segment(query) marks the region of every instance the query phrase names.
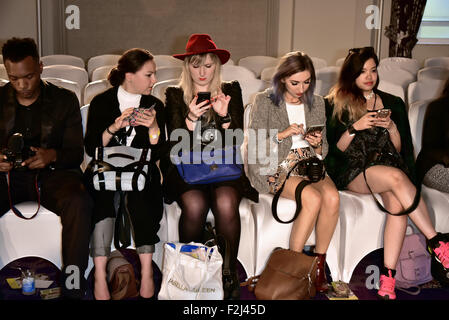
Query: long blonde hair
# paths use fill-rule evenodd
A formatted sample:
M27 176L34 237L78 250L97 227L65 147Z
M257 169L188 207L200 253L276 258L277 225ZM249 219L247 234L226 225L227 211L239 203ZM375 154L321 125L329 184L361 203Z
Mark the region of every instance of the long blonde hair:
M196 95L195 88L189 68L189 64L201 65L204 64L208 56L211 58L212 62L215 66L214 76L209 86L209 90L211 93L211 98L221 93L221 86L222 82L221 77L221 64L220 60L216 54L210 53L206 53L204 54L194 55L186 57L183 64L183 70L180 79L179 85L183 90L183 97L187 107L191 102L194 96ZM213 117L213 110L211 107L205 114L207 121L210 121Z
M340 122L343 122L342 116L346 110L348 113L348 121L351 123L361 118L366 112L366 101L360 88L358 88L355 82L361 73L366 60L373 59L377 67L379 63L378 59L373 47L365 47L363 48L358 48L350 49L348 54L342 66L337 84L332 89L327 97L334 107L333 112L333 117L337 118ZM373 89L376 90L379 82L379 77L377 77L377 81Z

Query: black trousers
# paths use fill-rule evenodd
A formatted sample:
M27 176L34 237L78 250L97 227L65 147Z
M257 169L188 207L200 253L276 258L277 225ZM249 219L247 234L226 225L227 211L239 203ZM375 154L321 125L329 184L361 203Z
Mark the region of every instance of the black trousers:
M147 179L145 187L142 191L131 191L127 192L128 202L128 209L133 230L134 230L135 242L136 247L156 245L160 240L157 234L160 227L160 220L162 219L163 211L162 188L160 182L161 177L158 169L153 163L150 167L150 175L151 179ZM114 202L115 191L96 191L90 183L89 188L95 203L93 217L93 223L95 224L107 218L115 218L116 214ZM89 183L86 180L86 185Z
M83 281L88 262L89 247L93 202L82 181L82 177L80 172L65 170L58 170L52 171L46 170L39 173L38 178L41 189L40 195L41 201L41 205L60 216L62 225L62 248L63 276L65 276L65 269L67 266L74 265L78 267L81 275L81 281ZM25 201L36 201L37 199L34 180L36 173L31 171L20 172L16 171L11 171L10 180L11 196L13 204L17 204ZM0 174L0 217L10 210L10 206L8 196L8 188L5 174ZM65 284L61 284L64 289Z

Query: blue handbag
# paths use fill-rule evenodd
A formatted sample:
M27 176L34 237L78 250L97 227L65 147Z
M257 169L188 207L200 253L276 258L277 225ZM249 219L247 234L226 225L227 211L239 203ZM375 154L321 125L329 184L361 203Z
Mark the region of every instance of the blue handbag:
M221 149L215 149L208 151L190 151L187 156L179 154L178 159L175 163L178 171L180 175L187 184L207 184L238 179L242 175L243 169L243 163L240 151L240 146L233 145L235 146L227 146Z

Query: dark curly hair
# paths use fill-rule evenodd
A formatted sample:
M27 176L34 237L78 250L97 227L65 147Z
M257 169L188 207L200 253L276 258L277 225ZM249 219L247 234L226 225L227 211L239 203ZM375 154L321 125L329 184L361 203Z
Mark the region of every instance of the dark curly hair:
M37 61L39 61L39 55L36 43L35 43L34 39L30 38L19 38L13 37L15 38L10 39L3 45L2 49L3 61L9 60L14 63L19 62L23 60L29 56L33 57Z

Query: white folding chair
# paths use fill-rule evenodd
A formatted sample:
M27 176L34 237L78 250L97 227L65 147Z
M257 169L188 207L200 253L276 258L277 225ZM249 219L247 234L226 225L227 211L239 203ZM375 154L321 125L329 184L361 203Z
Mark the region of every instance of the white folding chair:
M440 67L449 68L449 57L445 56L446 57L433 57L425 59L424 63L424 67Z
M224 64L227 65L235 65L235 62L231 59L230 59Z
M5 79L5 80L9 79L6 69L4 65L5 64L0 64L0 79Z
M432 100L428 99L429 100L423 100L417 101L411 104L410 105L408 111L408 117L410 126L415 158L416 158L421 148L423 125L425 115L428 105Z
M340 70L340 68L335 66L327 66L329 67L324 67L317 70L316 71L316 79L321 81L322 83L318 94L324 96L326 96L329 92L332 87L337 83ZM317 90L314 91L317 92Z
M158 67L156 70L156 76L157 82L174 79L179 79L181 75L182 71L182 67L176 66L174 67Z
M7 84L9 81L4 79L0 79L0 87L1 87Z
M71 55L67 55L59 54L57 55L49 55L41 57L41 60L44 66L55 65L70 65L82 68L84 69L85 67L85 63L83 59L79 57Z
M266 82L263 81L259 79L243 79L238 81L241 87L242 91L242 96L243 104L246 105L252 102L254 98L257 93L263 91L267 86Z
M336 60L336 64L334 64L338 67L341 67L343 64L346 58L344 57L345 58L340 58Z
M107 66L102 66L97 68L93 70L91 78L91 82L95 82L94 81L107 79L110 72L115 66L116 65L105 65Z
M84 99L83 104L85 105L90 104L91 100L97 95L112 87L108 80L102 79L104 80L98 80L87 84L84 90Z
M321 58L315 57L310 57L313 63L315 71L319 70L319 69L327 67L327 61Z
M449 77L449 67L445 68L446 67L438 67L434 66L436 67L426 67L422 69L419 70L417 76L417 81L425 81L429 79L440 80L447 80Z
M277 65L279 59L274 57L268 56L246 56L248 57L241 58L238 62L238 66L240 66L244 67L254 73L254 75L258 78L260 78L262 70L269 67L273 67Z
M252 79L256 79L256 77L254 73L245 67L238 65L222 65L221 70L221 75L223 80L226 81L238 80L240 82L241 80Z
M107 65L116 65L121 56L116 54L102 54L104 55L100 55L92 57L88 60L87 64L87 68L89 79L91 79L93 70L94 70L99 67Z
M388 65L397 68L403 69L409 71L415 78L420 67L420 65L418 61L419 60L409 58L401 57L389 57L387 58L381 59L379 63L379 66L386 66Z
M182 67L183 63L183 61L179 59L175 58L170 55L154 55L154 61L156 65L156 68L167 67Z
M82 97L82 93L78 83L69 80L57 78L43 78L41 79L49 82L55 85L69 90L75 93L78 99L80 105L81 107Z
M416 78L416 75L414 75L408 71L403 69L400 69L391 65L382 65L378 67L378 75L380 80L399 85L402 87L404 92L406 92L408 87L410 83L414 82Z
M161 81L154 84L151 94L159 99L164 103L165 103L165 93L166 89L170 86L175 86L179 84L179 80L177 79L171 79L169 80Z
M3 57L1 53L0 56L0 64L1 64L5 63L3 61Z
M407 94L408 96L408 103L409 105L417 101L423 100L434 99L438 98L441 95L445 81L439 80L433 80L429 79L425 81L414 82L409 85Z
M52 65L43 67L42 78L59 78L76 82L79 86L82 93L84 88L88 82L88 75L86 70L82 68L77 67L68 65Z
M261 80L262 80L268 83L271 83L273 77L276 71L277 66L272 66L274 67L268 67L263 69L261 73Z
M404 90L400 85L388 82L389 81L380 80L379 82L378 89L380 90L399 97L405 102L405 95Z

